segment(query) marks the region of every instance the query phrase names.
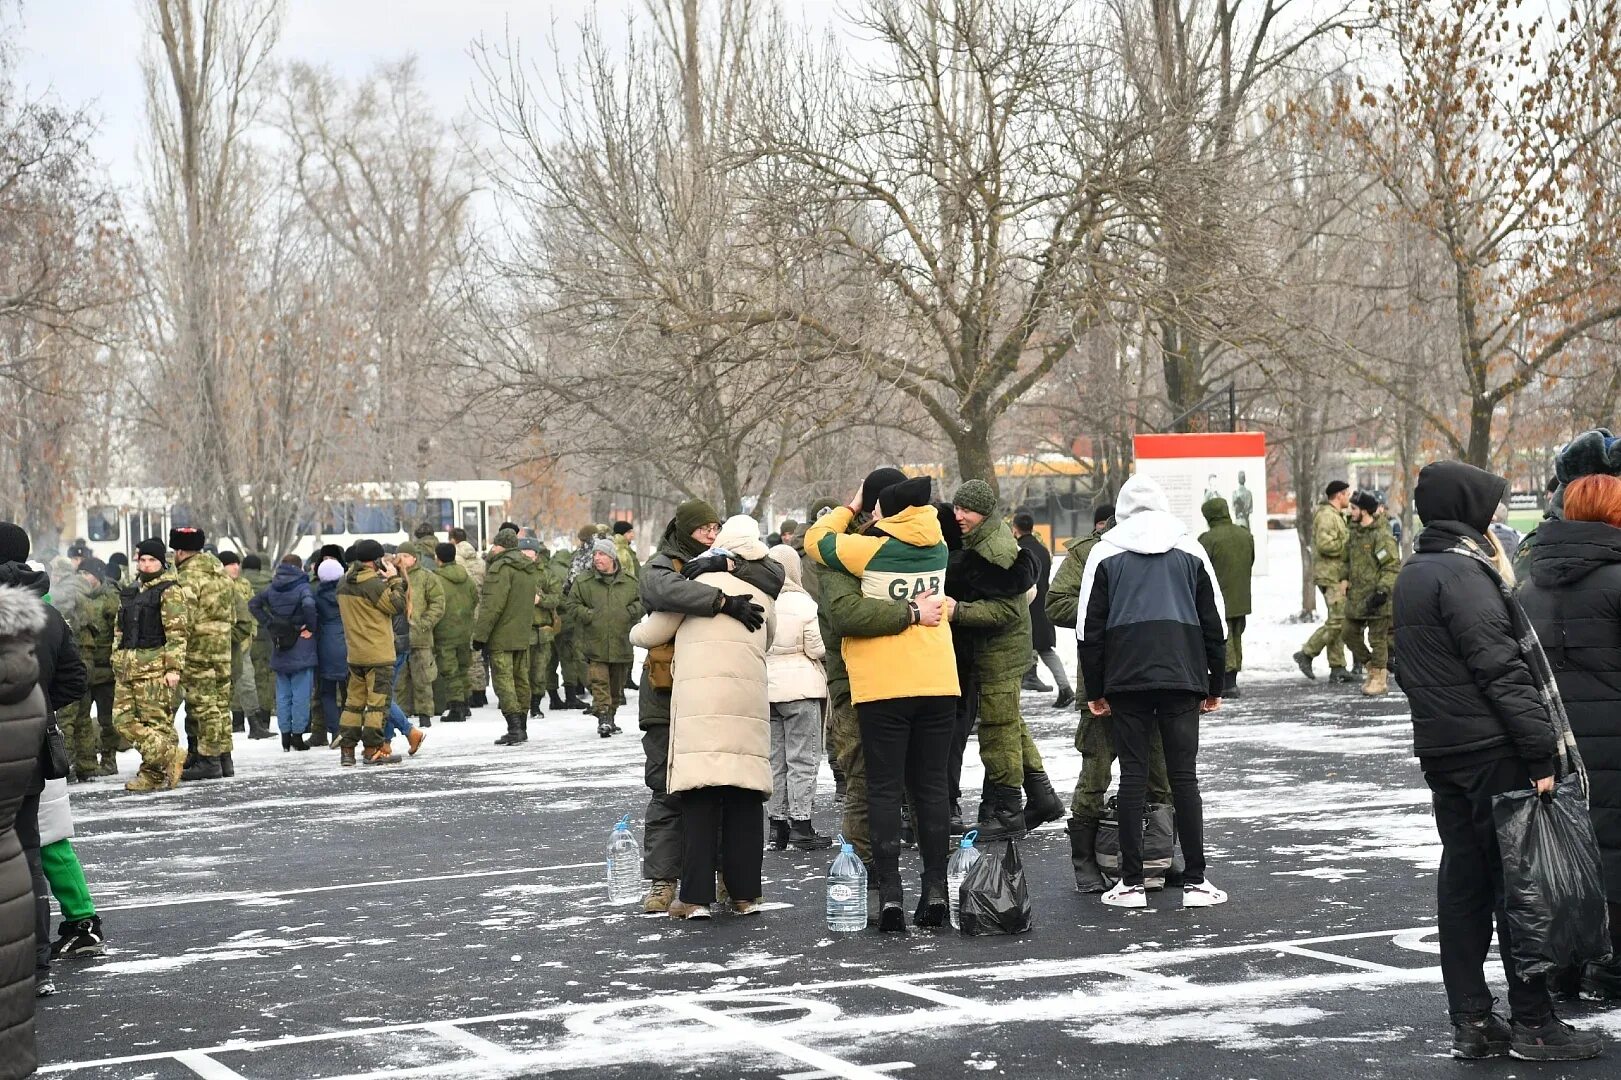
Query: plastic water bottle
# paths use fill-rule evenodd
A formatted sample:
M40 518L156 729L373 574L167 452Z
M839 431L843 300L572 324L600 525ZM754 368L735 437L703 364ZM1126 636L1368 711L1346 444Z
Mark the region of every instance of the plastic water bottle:
M840 851L832 863L827 880L827 923L830 932L841 933L859 932L867 927L867 870L855 853L853 845L840 838Z
M970 830L962 838L958 848L952 855L947 866L947 882L949 897L950 921L953 928L960 929L960 887L972 868L983 855L974 845L978 835L977 830Z
M632 903L640 899L642 894L641 857L640 847L630 829L630 814L626 813L614 826L607 846L606 865L609 904L618 905Z

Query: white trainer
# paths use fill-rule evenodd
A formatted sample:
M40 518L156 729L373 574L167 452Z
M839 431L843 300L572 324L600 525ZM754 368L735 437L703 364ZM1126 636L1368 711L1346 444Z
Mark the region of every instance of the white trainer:
M1104 904L1115 907L1133 909L1147 908L1147 895L1143 886L1128 886L1122 881L1116 883L1114 887L1102 895L1101 899Z
M1223 904L1228 900L1227 894L1207 880L1201 883L1185 885L1183 891L1183 908L1204 908Z

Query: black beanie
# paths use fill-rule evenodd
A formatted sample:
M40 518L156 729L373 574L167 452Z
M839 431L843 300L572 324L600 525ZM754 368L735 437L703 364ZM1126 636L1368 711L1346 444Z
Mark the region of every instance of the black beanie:
M351 550L353 561L362 562L374 562L381 559L384 554L384 549L378 541L368 538L363 538L355 543Z
M455 562L457 557L457 550L455 545L447 542L441 542L436 545L435 554L437 561L445 566Z
M1337 496L1341 492L1348 490L1351 486L1346 481L1340 480L1330 481L1325 490L1326 497L1331 499Z
M241 564L244 570L258 570L262 568L262 561L259 555L250 553L242 558Z
M163 562L168 551L162 541L156 538L150 538L140 542L137 546L136 551L137 557L148 556Z
M1377 497L1367 491L1359 491L1351 499L1352 505L1370 515L1376 514L1381 505Z
M79 572L88 574L105 581L108 577L108 569L105 563L93 555L86 555L80 563Z
M202 529L193 527L179 527L170 529L169 546L176 551L199 552L203 550L206 542L206 535Z
M870 513L878 505L879 495L883 490L906 480L905 474L898 469L891 467L883 467L870 472L863 482L861 494L861 512Z
M31 550L31 542L28 532L17 524L10 522L0 522L0 563L23 563L27 561Z
M129 565L129 558L124 552L114 552L108 557L107 564L109 568L126 567Z
M924 476L904 480L890 485L882 490L878 498L878 504L885 517L894 515L907 508L928 505L931 489L931 481L929 477Z
M241 559L236 552L228 550L219 553L218 558L219 562L224 566L235 565L241 563Z
M613 523L612 530L615 536L622 536L631 532L635 529L632 522L620 520Z

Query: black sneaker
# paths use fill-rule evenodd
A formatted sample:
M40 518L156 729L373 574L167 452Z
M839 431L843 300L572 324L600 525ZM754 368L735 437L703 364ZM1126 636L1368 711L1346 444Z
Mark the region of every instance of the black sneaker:
M1512 1058L1530 1061L1567 1061L1591 1059L1601 1055L1604 1048L1603 1038L1595 1033L1573 1028L1551 1014L1546 1022L1536 1027L1529 1027L1516 1022L1512 1025L1512 1041L1508 1052Z
M1503 1057L1509 1053L1512 1040L1512 1032L1507 1022L1495 1014L1488 1014L1485 1018L1455 1023L1452 1056L1457 1059L1476 1060Z
M1058 695L1053 705L1053 709L1063 709L1072 705L1075 701L1075 695L1072 687L1064 686L1059 689Z
M1360 681L1357 676L1352 674L1344 668L1333 668L1330 673L1330 682L1338 684L1354 684Z
M1581 982L1580 993L1582 1000L1593 1002L1607 1002L1621 1000L1621 960L1614 959L1603 963L1590 963L1585 966Z
M100 917L93 916L87 920L65 921L59 925L59 938L51 945L50 954L53 959L87 957L101 954L104 946Z
M1316 680L1316 676L1312 666L1314 658L1305 652L1301 651L1293 654L1293 658L1300 670L1308 679Z

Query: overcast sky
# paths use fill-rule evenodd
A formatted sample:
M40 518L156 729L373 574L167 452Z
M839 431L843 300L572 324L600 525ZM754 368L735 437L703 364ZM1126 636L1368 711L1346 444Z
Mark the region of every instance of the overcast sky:
M415 54L427 92L447 118L465 114L476 70L468 54L469 43L481 35L498 40L510 30L530 56L546 57L554 28L563 47L576 38L575 27L592 9L604 12L604 23L619 22L629 0L288 0L277 58L323 64L346 78L364 74L380 62ZM117 185L132 189L140 180L137 147L142 137L144 104L139 65L145 42L141 0L22 0L21 28L0 21L0 32L9 32L17 49L18 77L26 97L51 91L65 106L89 105L101 124L95 149ZM788 0L783 4L792 19L824 26L838 11L836 0Z

